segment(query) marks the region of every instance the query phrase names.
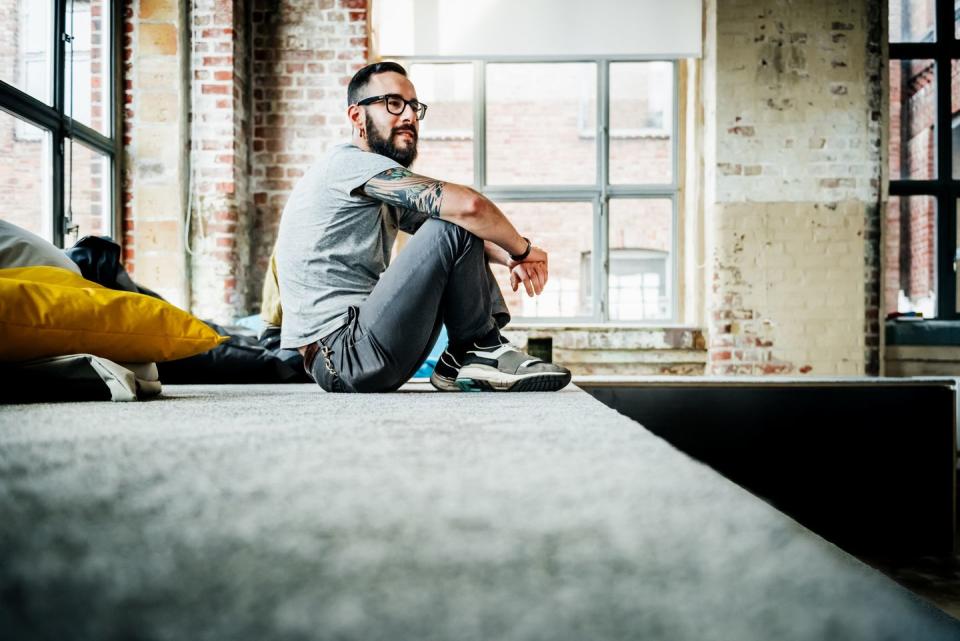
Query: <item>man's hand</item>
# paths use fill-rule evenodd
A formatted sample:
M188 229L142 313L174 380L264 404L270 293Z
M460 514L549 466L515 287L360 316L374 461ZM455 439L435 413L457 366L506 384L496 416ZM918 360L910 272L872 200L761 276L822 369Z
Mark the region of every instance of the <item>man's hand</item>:
M529 297L541 294L547 281L547 262L530 262L529 260L519 263L513 263L510 275L510 283L513 291L517 291L521 283L522 283Z
M507 265L511 272L511 288L516 292L521 282L530 297L541 294L548 280L548 257L547 252L537 246L532 246L529 255L521 262L510 260Z

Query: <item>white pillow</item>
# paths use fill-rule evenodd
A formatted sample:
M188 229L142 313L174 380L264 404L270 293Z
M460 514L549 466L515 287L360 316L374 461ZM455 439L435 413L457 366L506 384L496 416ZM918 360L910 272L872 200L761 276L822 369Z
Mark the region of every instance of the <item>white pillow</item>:
M4 220L0 219L0 269L17 267L48 266L65 268L81 276L80 268L61 250L46 240L33 233Z

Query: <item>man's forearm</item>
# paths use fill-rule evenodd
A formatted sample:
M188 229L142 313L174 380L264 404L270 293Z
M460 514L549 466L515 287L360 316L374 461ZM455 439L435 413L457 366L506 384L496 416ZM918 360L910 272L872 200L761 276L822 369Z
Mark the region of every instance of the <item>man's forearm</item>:
M414 174L406 169L398 167L384 171L366 182L362 189L366 195L388 204L436 216L460 226L485 241L490 241L502 248L510 255L520 255L526 251L527 242L519 233L494 203L470 187Z
M507 251L490 241L484 241L484 250L489 262L495 264L506 266L509 266L510 261L510 257Z
M521 254L526 250L527 242L495 204L485 197L471 189L463 186L446 183L444 187L443 200L440 210L440 217L460 226L485 241L490 241L507 252L508 256Z

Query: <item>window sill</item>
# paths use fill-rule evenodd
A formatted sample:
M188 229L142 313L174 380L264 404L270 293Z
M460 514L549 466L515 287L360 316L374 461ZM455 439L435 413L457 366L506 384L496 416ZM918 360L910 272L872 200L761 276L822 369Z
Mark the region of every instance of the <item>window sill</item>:
M937 320L908 321L889 320L885 322L885 337L887 346L903 345L912 346L960 346L960 320Z
M691 327L582 323L545 324L526 324L507 325L503 332L510 341L534 355L561 363L568 367L577 375L678 375L699 376L704 374L707 360L706 340L702 329Z
M505 330L563 330L567 329L579 331L619 331L623 330L634 331L648 331L679 330L697 332L703 332L702 328L694 326L678 324L649 322L612 321L608 322L550 320L548 321L537 321L529 319L522 319L518 321L512 321Z

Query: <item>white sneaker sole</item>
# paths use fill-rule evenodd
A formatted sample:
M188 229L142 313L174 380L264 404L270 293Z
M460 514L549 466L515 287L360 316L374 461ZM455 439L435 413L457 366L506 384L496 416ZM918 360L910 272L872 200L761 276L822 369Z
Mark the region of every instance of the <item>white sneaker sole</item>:
M458 392L462 391L454 379L439 375L435 371L431 373L430 382L437 390L444 392Z
M490 366L478 364L474 364L461 367L455 384L463 391L556 391L565 387L570 382L571 374L562 372L550 373L508 374Z

